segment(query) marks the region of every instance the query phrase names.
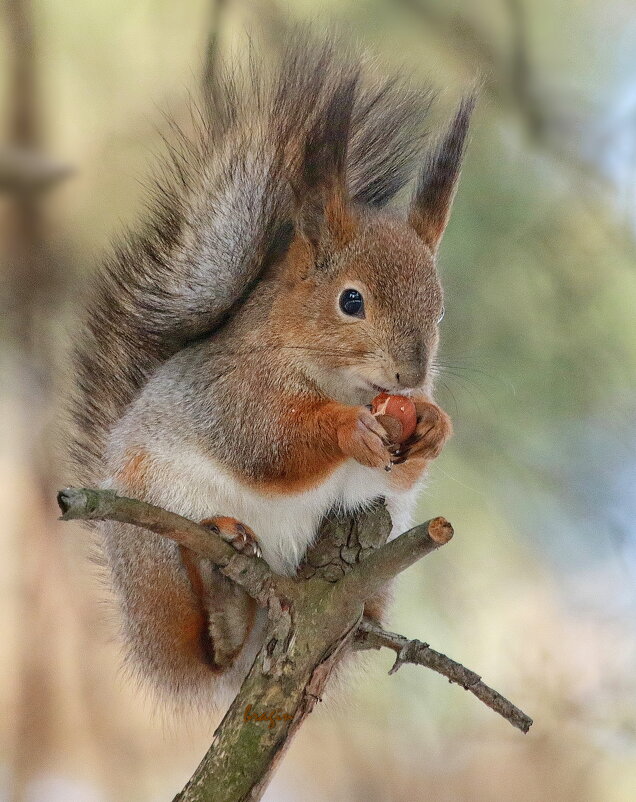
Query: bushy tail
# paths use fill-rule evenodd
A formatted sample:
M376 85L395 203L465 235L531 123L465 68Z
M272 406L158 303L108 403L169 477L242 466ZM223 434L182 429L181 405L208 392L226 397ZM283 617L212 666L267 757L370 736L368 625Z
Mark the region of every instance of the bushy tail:
M84 482L99 482L101 460L106 434L157 367L192 340L215 331L231 311L247 297L259 276L289 242L293 231L293 187L308 134L318 126L324 111L355 81L347 170L350 193L354 202L382 207L410 180L422 142L423 120L430 104L431 92L409 92L399 81L376 78L371 69L362 69L360 55L349 54L332 39L318 44L305 35L297 35L267 77L261 65L222 75L214 89L209 120L199 122L193 136L174 130L174 141L156 176L147 217L140 232L129 234L97 272L84 328L75 351L76 393L72 411L77 428L74 455Z

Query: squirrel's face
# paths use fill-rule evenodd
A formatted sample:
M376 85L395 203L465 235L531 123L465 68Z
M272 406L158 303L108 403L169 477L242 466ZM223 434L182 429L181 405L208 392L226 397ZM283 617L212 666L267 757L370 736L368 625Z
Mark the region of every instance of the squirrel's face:
M431 388L431 364L438 347L438 326L443 314L443 298L432 252L408 224L385 215L368 214L355 221L353 234L345 244L316 260L311 249L293 248L288 257L296 261L295 278L284 294L284 304L276 313L285 315L281 330L294 348L294 358L330 397L350 403L366 403L381 391L404 394L417 388Z
M301 170L291 182L296 202L293 240L282 264L283 291L274 307L272 320L286 349L328 396L347 403L366 403L380 391L403 393L422 388L430 392L432 365L438 345L438 326L443 313L442 292L435 266L435 255L448 220L458 180L474 95L468 96L461 103L448 130L423 160L406 221L401 221L360 202L347 175L347 151L350 135L357 79L352 79L335 92L323 114L309 131L297 164Z

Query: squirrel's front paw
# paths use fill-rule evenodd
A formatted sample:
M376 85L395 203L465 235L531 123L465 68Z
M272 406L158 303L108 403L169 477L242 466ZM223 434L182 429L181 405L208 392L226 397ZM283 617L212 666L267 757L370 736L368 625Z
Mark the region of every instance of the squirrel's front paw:
M417 426L414 434L399 446L392 450L392 460L394 464L402 464L407 458L416 457L431 460L439 455L445 443L452 434L452 426L449 416L437 405L427 400L419 400L413 399L416 407L417 417Z
M254 532L247 526L234 518L230 517L218 516L201 520L200 525L219 535L224 540L234 547L236 550L249 556L261 557L261 550Z
M345 456L351 457L363 465L371 467L381 467L391 470L391 458L388 450L389 440L386 431L366 407L352 407L350 413L338 428L337 433L339 446Z

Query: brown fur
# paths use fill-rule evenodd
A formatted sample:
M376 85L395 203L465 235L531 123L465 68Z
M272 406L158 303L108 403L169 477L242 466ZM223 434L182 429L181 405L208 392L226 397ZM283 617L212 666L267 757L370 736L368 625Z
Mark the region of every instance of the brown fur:
M121 484L131 488L138 498L142 497L146 493L150 459L147 453L141 451L130 455L124 466L117 476L118 480Z
M208 665L212 671L219 672L224 667L218 664L215 652L214 641L209 630L209 617L206 605L207 590L201 576L196 555L190 550L183 546L179 546L179 553L188 577L196 604L197 611L186 620L181 622L184 632L183 641L198 641L201 651L201 657Z
M154 209L144 229L122 244L99 274L76 359L79 386L73 411L79 432L74 449L84 478L192 516L198 502L239 497L257 519L261 497L251 492L255 488L279 500L322 484L347 459L381 472L395 462L391 481L401 489L410 489L452 432L447 415L428 399L443 298L434 260L457 181L471 102L463 103L448 133L426 158L407 220L383 208L410 179L423 137L417 132L430 97L419 103L396 82L361 77L360 60L338 58L331 42L316 46L302 39L290 45L276 78L268 84L253 74L249 92L232 79L214 93L221 102L194 142L181 138L172 178L157 188ZM254 602L206 561L154 535L142 538L128 526L104 526L104 542L116 592L122 601L124 638L144 673L179 695L185 687L209 695L208 678L236 664L255 620ZM411 391L421 387L416 434L395 455L389 452L387 435L365 406L380 389ZM286 571L301 557L296 519L284 537L267 545ZM252 547L255 535L234 518L222 516L206 521L238 548ZM364 297L364 315L346 315L338 304L343 290L353 288ZM369 614L381 617L384 603L379 597L368 604ZM314 525L307 512L305 548Z
M364 606L364 616L382 625L385 621L386 614L391 601L391 595L388 589L377 594L367 601Z
M340 131L338 170L343 174L342 157L346 156L347 198L371 208L382 208L409 182L420 155L426 118L432 97L431 90L412 92L399 81L370 74L359 80L361 56L347 56L347 48L333 39L315 40L301 32L289 42L275 73L261 58L245 76L237 69L217 70L218 82L211 96L212 113L190 137L174 126L169 149L157 171L146 222L124 238L98 271L74 354L77 385L71 411L77 432L72 454L83 482L95 482L103 478L103 456L107 433L158 367L192 341L221 329L229 312L238 309L248 298L269 265L290 245L295 196L306 198L307 166L311 161L318 197L322 192L321 157L336 131Z
M476 100L475 94L470 94L464 98L448 130L435 149L429 152L428 157L421 171L413 203L409 215L409 222L432 251L436 252L447 224L460 174L460 169L464 154L469 123Z
M256 609L255 601L217 570L208 566L205 580L202 574L200 558L189 549L179 546L179 553L188 577L200 615L191 617L183 626L199 639L203 659L216 674L232 663L241 649L253 626ZM253 552L257 542L254 533L247 527L235 519L227 516L218 516L202 520L200 524L213 531L242 551ZM234 617L232 631L228 631L223 611L226 605L235 609L239 605L240 615ZM241 621L241 627L237 630L235 622L236 617Z
M416 458L412 457L403 463L394 465L392 469L390 478L392 487L405 491L409 490L415 486L425 473L430 461L429 459Z
M284 428L302 432L302 437L291 438L284 464L279 466L272 463L264 477L254 483L259 489L272 493L293 493L305 491L318 484L349 456L362 463L375 467L385 467L391 460L385 443L379 438L386 435L366 408L318 400L310 401L304 399L292 400L286 398L281 403L281 423Z

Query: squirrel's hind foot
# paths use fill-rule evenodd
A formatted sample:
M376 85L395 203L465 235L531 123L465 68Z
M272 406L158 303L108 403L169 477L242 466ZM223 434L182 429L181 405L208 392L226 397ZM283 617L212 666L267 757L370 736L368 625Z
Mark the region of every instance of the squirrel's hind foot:
M217 516L209 518L203 519L200 524L216 534L235 548L239 552L251 556L261 557L261 550L256 535L249 527L237 520L231 517L221 516Z

